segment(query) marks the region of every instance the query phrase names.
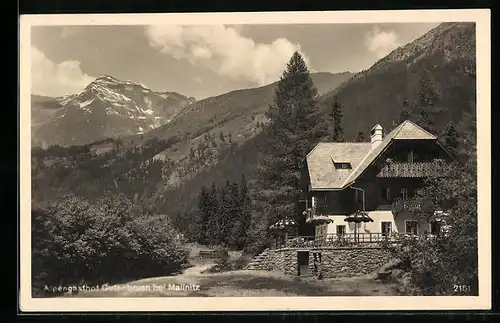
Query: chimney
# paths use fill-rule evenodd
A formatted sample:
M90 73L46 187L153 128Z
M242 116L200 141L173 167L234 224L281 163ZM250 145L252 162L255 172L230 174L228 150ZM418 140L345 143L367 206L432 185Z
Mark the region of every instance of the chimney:
M371 134L371 148L373 149L375 148L382 142L383 138L383 129L381 125L379 123L372 128L370 132Z

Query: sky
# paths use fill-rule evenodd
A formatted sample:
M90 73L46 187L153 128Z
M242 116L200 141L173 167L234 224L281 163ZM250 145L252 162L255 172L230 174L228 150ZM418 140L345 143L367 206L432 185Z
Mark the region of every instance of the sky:
M300 25L296 24L276 25L174 25L130 26L124 25L102 26L34 26L31 31L31 55L32 93L54 97L77 93L100 75L109 75L121 80L137 82L157 92L172 91L199 99L221 94L238 89L262 86L278 80L294 51L298 50L303 56L311 72L358 72L369 67L396 48L412 41L438 25L437 23L371 24L314 24Z

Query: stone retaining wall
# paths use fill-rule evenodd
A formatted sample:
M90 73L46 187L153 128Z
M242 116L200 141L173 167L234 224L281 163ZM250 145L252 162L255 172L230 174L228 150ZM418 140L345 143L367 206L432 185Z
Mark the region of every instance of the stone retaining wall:
M312 274L317 275L321 271L324 278L351 277L372 273L393 259L391 253L386 249L379 247L369 248L365 247L359 248L325 248L311 249L309 255L309 267Z
M323 278L352 277L371 273L378 269L393 259L389 251L381 247L376 247L342 248L338 247L334 248L313 248L309 249L309 272L314 275L318 275L321 271ZM292 276L298 276L298 251L306 251L303 249L287 249L267 250L261 257L259 262L251 269L270 270L276 270Z

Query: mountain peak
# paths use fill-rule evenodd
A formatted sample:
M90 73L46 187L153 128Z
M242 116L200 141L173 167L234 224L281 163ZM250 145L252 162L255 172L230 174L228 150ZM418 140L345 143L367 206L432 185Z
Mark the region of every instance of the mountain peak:
M119 80L109 75L105 74L102 74L95 79L97 80L105 80L116 81L120 82Z

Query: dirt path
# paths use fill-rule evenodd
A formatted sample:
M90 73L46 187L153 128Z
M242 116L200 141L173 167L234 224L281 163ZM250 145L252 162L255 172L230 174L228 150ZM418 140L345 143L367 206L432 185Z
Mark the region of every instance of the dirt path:
M96 290L65 295L64 297L156 297L173 296L177 297L184 296L189 296L196 290L197 286L201 286L201 282L202 272L216 264L212 261L189 260L192 266L185 269L181 274L172 276L162 276L142 279L122 284L108 285L102 285Z
M180 276L188 277L197 276L201 275L203 271L204 271L212 267L215 263L208 263L204 264L193 264L193 266L186 269Z

